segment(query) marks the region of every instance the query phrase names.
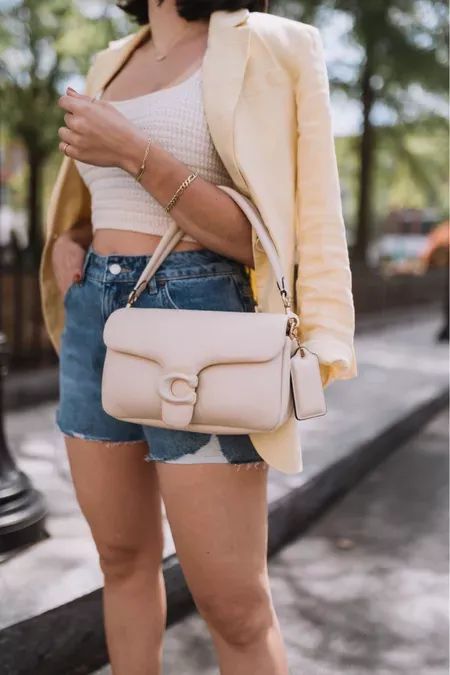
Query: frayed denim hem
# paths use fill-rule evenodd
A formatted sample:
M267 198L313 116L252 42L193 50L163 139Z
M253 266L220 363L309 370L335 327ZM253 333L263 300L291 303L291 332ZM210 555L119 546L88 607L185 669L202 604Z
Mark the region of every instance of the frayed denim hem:
M238 470L244 467L246 470L254 468L254 469L267 470L269 465L263 460L254 461L235 463L230 464Z
M116 440L112 441L111 439L100 437L92 437L78 432L72 431L64 430L58 427L61 433L66 437L89 442L93 442L102 443L109 447L120 445L137 444L142 443L147 445L145 439L132 439Z
M229 466L234 468L238 471L245 467L246 470L253 469L257 469L264 470L268 469L268 464L263 460L252 460L237 462L230 462L225 459L222 461L211 461L209 462L205 459L189 462L185 461L169 460L163 458L159 458L147 455L144 459L147 463L156 462L160 463L187 466L203 466L206 464L221 466Z
M262 459L250 459L238 461L229 461L224 453L223 456L223 461L219 461L215 458L210 461L205 457L195 459L195 453L192 453L194 459L190 462L183 460L184 455L175 459L164 457L155 457L150 454L148 441L144 437L140 439L127 439L111 440L111 438L100 436L94 436L75 431L64 428L57 419L55 424L64 437L94 443L101 443L107 447L113 447L121 445L133 445L143 443L146 447L146 451L143 456L143 460L148 463L155 462L160 462L166 464L187 465L191 466L193 465L216 464L222 466L231 466L238 471L245 467L246 470L253 469L264 470L268 468L268 464Z

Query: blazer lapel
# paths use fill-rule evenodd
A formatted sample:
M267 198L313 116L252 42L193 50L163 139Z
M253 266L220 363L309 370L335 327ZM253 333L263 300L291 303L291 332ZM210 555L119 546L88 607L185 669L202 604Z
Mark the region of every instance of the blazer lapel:
M221 10L215 11L210 18L207 49L204 58L202 71L203 81L203 100L206 118L211 136L217 151L235 184L246 192L246 183L237 163L234 148L234 116L243 82L248 57L250 38L250 32L247 22L250 13L248 9L243 8L232 12Z

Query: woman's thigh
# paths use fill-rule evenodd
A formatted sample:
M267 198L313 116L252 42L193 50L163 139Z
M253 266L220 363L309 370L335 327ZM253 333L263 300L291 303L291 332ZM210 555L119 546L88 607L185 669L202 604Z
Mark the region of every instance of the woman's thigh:
M178 465L156 462L161 492L179 560L189 587L200 612L205 615L223 615L224 621L232 615L237 619L236 613L248 611L248 603L266 605L269 592L267 570L267 465L198 464Z
M153 556L157 563L161 560L163 546L161 500L155 467L144 460L147 450L146 444L141 442L131 443L108 443L65 437L72 477L79 505L89 525L102 562L120 565L132 564L136 558Z

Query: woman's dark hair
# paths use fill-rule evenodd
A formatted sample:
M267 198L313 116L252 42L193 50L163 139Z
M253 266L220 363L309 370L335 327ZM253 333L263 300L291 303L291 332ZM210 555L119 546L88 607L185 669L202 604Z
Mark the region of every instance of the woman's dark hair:
M234 11L242 8L246 8L250 11L257 11L266 12L268 9L268 0L176 0L176 4L179 16L188 21L192 21L200 19L208 19L213 12L217 10ZM120 8L135 18L139 24L144 24L149 22L148 9L148 0L117 0L117 3ZM159 0L159 6L165 0Z

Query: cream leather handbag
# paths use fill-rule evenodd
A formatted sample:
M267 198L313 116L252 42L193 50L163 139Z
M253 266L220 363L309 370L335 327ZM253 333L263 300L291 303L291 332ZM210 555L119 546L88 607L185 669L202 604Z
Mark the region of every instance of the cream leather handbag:
M326 408L317 356L298 343L297 331L300 319L291 311L278 255L268 232L253 204L239 192L227 186L218 186L230 195L242 209L253 226L273 269L285 311L281 313L240 312L149 308L132 307L166 257L184 234L174 222L164 235L129 297L127 306L113 312L106 321L103 338L107 348L102 381L102 406L108 414L121 420L152 426L207 433L228 434L267 433L280 427L293 412L299 420L325 414Z

